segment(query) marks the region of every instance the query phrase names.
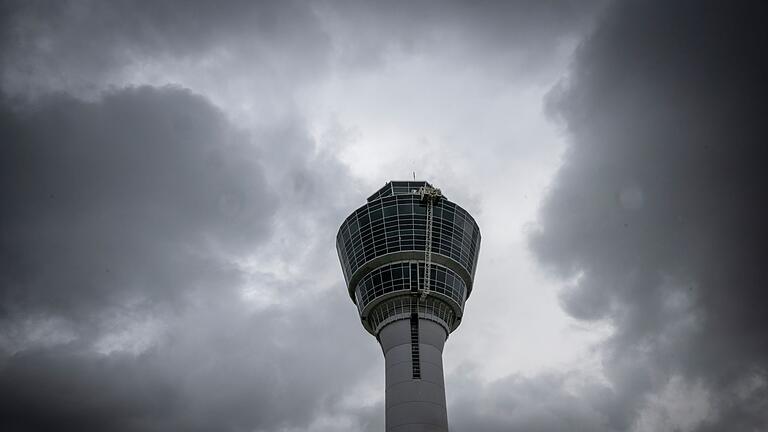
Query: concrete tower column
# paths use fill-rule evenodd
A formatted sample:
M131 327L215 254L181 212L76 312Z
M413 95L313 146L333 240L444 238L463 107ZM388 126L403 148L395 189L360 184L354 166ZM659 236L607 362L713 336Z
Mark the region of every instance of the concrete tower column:
M386 411L386 432L448 432L448 428L442 358L442 353L447 334L445 328L431 320L419 319L414 318L395 321L382 328L379 334L379 340L385 357L386 371L385 399Z

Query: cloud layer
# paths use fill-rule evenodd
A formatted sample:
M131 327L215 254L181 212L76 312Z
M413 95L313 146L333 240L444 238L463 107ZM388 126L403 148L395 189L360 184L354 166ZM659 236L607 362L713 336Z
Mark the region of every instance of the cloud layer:
M390 163L401 168L432 149L445 150L428 168L456 181L454 195L472 203L497 234L517 228L480 211L499 201L499 190L461 190L461 173L483 171L484 178L505 180L510 166L537 177L544 153L527 152L496 123L527 120L494 111L506 103L488 95L519 86L528 102L560 74L566 77L548 93L547 111L569 143L528 242L540 266L565 283L559 303L574 322L612 327L613 335L589 352L601 362L592 369L574 365L486 380L484 358L471 358L448 372L449 417L454 431L660 431L761 430L768 427L768 353L761 245L766 238L765 211L759 201L765 179L761 104L767 94L765 8L756 2L724 7L714 2L679 2L662 5L636 1L595 2L545 1L475 4L460 2L405 2L390 8L375 2L183 2L7 1L0 10L0 428L17 432L58 428L89 430L373 431L383 429L383 362L374 341L361 328L345 293L332 243L336 227L380 180L354 177L341 154L355 143L355 129L313 130L312 110L302 107L330 79L338 96L383 117L395 110L410 122L476 130L476 141L456 144L466 136L407 137L420 148L390 147L409 153ZM487 355L506 341L506 327L479 306L511 285L508 257L523 257L505 236L495 257L484 257L486 299L473 293L470 318L489 325L465 346ZM439 102L415 104L408 100L355 100L351 89L365 89L395 68L394 88L418 72L421 90L410 95ZM488 123L462 125L462 110L442 110L447 102L488 116ZM581 38L569 70L557 70L577 38ZM365 160L374 167L379 153L397 153L388 147ZM513 192L526 197L533 185L522 184Z
M563 307L575 317L588 320L607 319L617 330L606 347L607 373L628 413L651 409L645 394L660 394L672 379L683 379L688 387L702 385L699 396L712 407L682 430L760 430L767 426L766 407L768 348L764 334L768 321L762 306L766 301L762 240L766 238L765 209L759 198L767 177L761 166L766 154L761 105L766 93L766 31L759 18L767 11L756 2L725 8L713 2L680 2L661 8L645 2L623 2L610 9L594 33L579 50L571 77L551 93L551 111L565 123L572 144L541 213L540 230L532 236L532 245L541 261L561 274L579 277L561 296ZM628 428L635 416L615 415L612 422L620 429ZM694 397L684 392L675 398ZM657 424L654 429L675 429Z
M4 108L0 133L3 137L2 194L2 225L2 365L0 384L4 396L0 417L6 430L43 430L55 427L120 430L215 429L248 430L312 424L319 412L354 409L336 406L372 361L361 361L354 351L341 356L331 346L335 337L360 338L354 327L337 323L352 314L344 296L327 301L321 281L293 305L267 307L247 302L248 291L273 289L297 292L304 280L275 281L267 274L249 273L237 260L262 252L273 234L277 208L290 205L291 199L281 201L265 180L264 158L255 140L278 135L286 147L299 132L276 131L257 138L234 127L206 100L182 89L138 87L112 92L95 102L83 102L64 96L50 96L33 104ZM290 175L307 174L299 157L284 162L294 167ZM320 181L322 162L311 163ZM357 416L349 420L357 428L362 420ZM314 308L319 296L327 307ZM281 164L280 159L270 158L272 166ZM346 380L348 387L331 385Z

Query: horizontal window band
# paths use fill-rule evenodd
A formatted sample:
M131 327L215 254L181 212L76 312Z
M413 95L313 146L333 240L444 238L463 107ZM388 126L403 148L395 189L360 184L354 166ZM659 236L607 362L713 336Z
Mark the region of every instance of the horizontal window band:
M359 267L350 278L348 286L349 295L353 302L356 302L354 290L358 283L370 272L389 263L394 263L400 261L424 261L424 251L413 250L411 251L402 251L384 254L376 257L368 261ZM469 298L472 288L472 277L468 270L457 261L441 254L432 252L432 263L440 265L449 268L461 277L467 289L467 298Z

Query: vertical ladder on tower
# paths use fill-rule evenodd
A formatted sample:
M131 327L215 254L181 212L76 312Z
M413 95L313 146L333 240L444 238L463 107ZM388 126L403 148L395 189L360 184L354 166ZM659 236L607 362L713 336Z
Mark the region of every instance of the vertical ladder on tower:
M426 203L426 234L425 255L424 288L421 297L422 302L426 298L430 290L431 275L432 255L433 221L433 205L442 197L440 189L426 185L418 188L418 193L422 201Z
M419 322L418 313L412 313L410 320L411 351L412 369L412 379L421 379L419 343Z

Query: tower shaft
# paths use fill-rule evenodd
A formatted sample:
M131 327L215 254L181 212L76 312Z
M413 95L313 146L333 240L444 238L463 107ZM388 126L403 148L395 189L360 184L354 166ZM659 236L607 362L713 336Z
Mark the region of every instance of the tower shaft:
M385 386L386 432L448 432L446 404L442 357L443 347L447 337L444 327L430 320L422 319L413 316L408 320L398 320L387 325L379 332L379 340L385 357L386 373Z

